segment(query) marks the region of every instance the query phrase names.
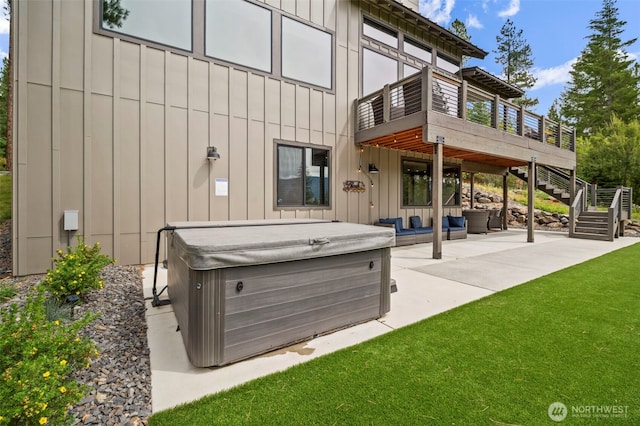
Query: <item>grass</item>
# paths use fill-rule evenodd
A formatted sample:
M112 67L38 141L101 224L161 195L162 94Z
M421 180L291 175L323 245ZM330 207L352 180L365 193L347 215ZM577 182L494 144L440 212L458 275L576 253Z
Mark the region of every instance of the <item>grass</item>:
M637 350L640 339L640 287L638 283L640 243L590 261L562 270L365 342L177 408L153 414L149 425L268 424L467 424L471 425L552 424L546 412L551 404L559 400L569 408L568 424L591 424L598 419L572 417L572 407L597 406L627 406L627 419L615 419L616 424L638 424L640 420L640 393L636 390L640 379L640 360Z
M11 219L12 209L12 175L0 175L0 222Z
M534 204L534 208L537 209L552 213L565 214L569 214L569 206L566 205L540 190L536 190ZM521 190L509 189L508 194L510 199L525 206L528 206L528 191L526 188ZM476 184L475 187L479 190L487 191L495 193L502 194L502 188L495 187L490 185Z

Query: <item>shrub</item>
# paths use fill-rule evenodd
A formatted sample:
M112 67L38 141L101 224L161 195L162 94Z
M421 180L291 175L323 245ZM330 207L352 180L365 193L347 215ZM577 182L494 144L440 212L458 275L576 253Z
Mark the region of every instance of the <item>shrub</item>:
M68 408L86 395L88 388L71 379L70 375L75 370L88 367L91 358L98 355L94 343L87 338L79 338L78 331L95 319L96 314L88 313L76 322L47 321L43 294L30 294L22 309L16 304L0 309L0 424L70 424L73 419L67 412Z
M11 285L0 281L0 302L2 302L10 299L14 297L17 292L15 288Z
M100 247L98 242L91 246L85 244L83 237L78 237L78 244L75 248L67 247L67 254L61 250L57 250L58 258L53 260L55 263L55 269L47 271L47 276L41 283L41 288L47 291L52 295L62 300L69 295L81 295L92 289L100 289L104 286L98 275L102 269L114 261L108 256L100 253Z

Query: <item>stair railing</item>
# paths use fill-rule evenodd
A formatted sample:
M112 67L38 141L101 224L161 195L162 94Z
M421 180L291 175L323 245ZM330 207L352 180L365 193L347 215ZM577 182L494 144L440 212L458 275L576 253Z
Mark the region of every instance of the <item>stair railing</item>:
M613 241L615 237L617 237L616 233L620 222L621 205L622 197L622 188L618 188L615 192L615 194L608 209L608 232L609 240Z
M577 219L584 210L585 206L584 190L580 188L577 192L572 204L571 205L569 211L569 236L572 237L575 233Z

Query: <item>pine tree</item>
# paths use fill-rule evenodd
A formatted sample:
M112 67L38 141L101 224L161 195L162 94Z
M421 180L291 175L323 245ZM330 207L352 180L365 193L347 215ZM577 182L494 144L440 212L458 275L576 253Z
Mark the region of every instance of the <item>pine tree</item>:
M502 65L502 72L504 77L507 82L525 91L533 86L537 80L530 70L533 66L532 48L523 37L523 30L516 28L514 23L508 18L500 31L500 35L496 36L497 46L495 61ZM538 104L538 98L528 98L526 95L521 98L514 100L514 102L525 107L531 107Z
M451 24L448 30L467 42L471 42L471 37L468 33L466 26L463 22L456 18ZM463 68L470 57L462 55L462 66Z
M589 27L592 32L588 37L588 42L572 69L570 82L561 96L561 112L569 124L575 127L577 134L592 133L607 126L614 114L625 123L635 119L640 115L640 75L637 63L624 50L635 42L636 38L623 42L621 38L626 22L618 19L618 10L615 6L615 0L603 0L603 7L590 22Z

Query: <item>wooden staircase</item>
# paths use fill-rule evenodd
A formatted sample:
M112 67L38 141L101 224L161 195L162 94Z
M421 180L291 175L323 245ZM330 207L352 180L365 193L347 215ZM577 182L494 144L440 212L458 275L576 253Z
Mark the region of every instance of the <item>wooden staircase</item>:
M536 181L536 188L555 198L559 201L567 205L571 204L570 194L566 188L568 188L568 179L566 179L566 184L563 188L553 183L551 179L541 179L539 172ZM525 168L517 167L513 167L508 171L512 174L526 182L528 181L528 172Z
M575 230L572 234L572 237L595 240L602 240L607 241L611 240L609 233L610 226L609 221L608 212L604 211L588 211L588 210L580 213L577 219Z

